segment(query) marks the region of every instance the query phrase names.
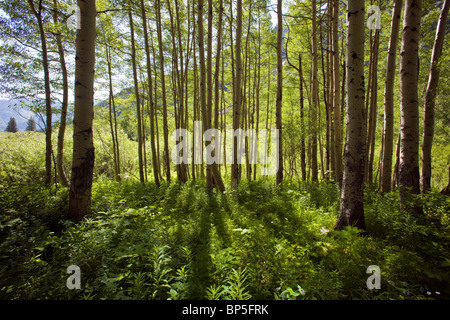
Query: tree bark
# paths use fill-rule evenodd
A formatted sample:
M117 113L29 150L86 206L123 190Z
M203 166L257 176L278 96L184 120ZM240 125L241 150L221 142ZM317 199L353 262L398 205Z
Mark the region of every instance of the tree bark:
M145 181L143 165L143 149L142 128L141 105L140 101L139 86L138 78L137 73L136 52L134 31L134 27L133 16L131 8L131 1L129 1L129 6L128 15L130 27L131 41L131 46L132 54L131 52L133 74L134 84L136 103L137 123L138 129L138 150L139 172L140 182L144 183Z
M181 21L179 10L179 5L178 0L175 0L175 11L177 23L176 25L177 31L178 42L179 56L179 60L180 68L176 70L178 84L179 94L178 92L179 101L180 123L180 127L188 130L187 123L186 119L188 115L188 107L187 100L184 104L185 96L184 92L185 84L185 74L184 70L182 38L181 33L181 29L180 25ZM179 167L180 175L180 180L185 183L187 180L188 165L182 162ZM186 56L186 72L187 70L188 58L189 54L187 52ZM189 50L189 36L188 34L187 45L187 51ZM188 30L189 28L189 21L188 22ZM187 95L187 89L186 91L186 97Z
M95 152L93 141L93 132L92 127L94 114L93 110L94 94L95 43L96 35L96 4L94 0L90 1L78 0L78 6L80 10L81 24L81 28L77 30L76 47L75 94L74 126L73 143L73 152L72 171L69 198L69 218L75 221L80 221L86 214L90 213L91 197Z
M416 194L420 194L419 158L418 154L419 148L419 119L418 96L418 82L419 60L418 53L420 26L420 22L422 11L422 0L406 0L405 5L401 50L400 65L400 128L401 140L399 170L399 179L400 193L402 197L409 192Z
M169 184L171 180L170 165L169 142L167 107L165 79L164 63L163 41L162 36L161 5L160 0L157 0L157 27L158 41L160 64L160 71L161 83L163 106L163 131L164 147L164 151L163 156L166 169L166 180Z
M63 166L64 141L66 126L68 103L68 97L69 93L68 86L68 75L65 60L65 56L61 38L61 34L55 34L57 44L60 61L62 75L63 89L63 99L61 107L61 111L60 124L58 132L57 147L57 153L56 162L58 178L59 182L65 187L69 187L69 183L65 174ZM54 19L55 25L58 21L58 5L57 0L54 0Z
M212 39L213 11L212 0L208 0L208 41L207 48L208 46L207 63L207 81L208 85L207 90L207 122L207 129L212 129L212 109L213 91L212 68ZM218 168L218 164L215 162L210 165L210 169L212 181L211 187L216 186L220 192L224 192L225 188ZM215 143L216 147L214 151L215 153L219 152L220 146L218 143ZM218 119L218 115L219 114L215 114L216 122ZM215 68L219 69L219 65L217 63ZM217 141L219 137L214 137L215 141ZM221 53L217 52L216 54L218 55ZM218 113L218 108L216 108L217 113ZM217 129L217 125L215 128ZM218 78L218 72L217 75Z
M114 100L114 96L112 80L112 70L111 61L110 48L108 45L106 37L105 38L105 48L107 64L108 71L109 85L109 118L111 134L113 149L114 159L114 166L115 180L120 182L120 168L118 139L117 136L117 127L116 114Z
M387 59L386 76L384 96L384 124L383 139L384 143L381 176L381 192L389 192L391 189L392 165L393 152L394 116L394 86L398 38L400 25L400 18L403 0L394 0L394 6L392 15L391 30Z
M377 29L373 38L373 41L371 49L371 55L372 57L370 62L372 71L370 76L371 78L371 83L368 87L368 92L370 89L370 97L368 100L369 104L368 113L369 120L367 138L366 144L367 148L366 153L366 173L365 182L372 182L373 174L373 161L374 157L375 137L376 129L377 97L378 88L377 85L377 72L378 58L379 36L379 30Z
M35 17L37 19L41 43L42 55L42 63L44 74L45 99L46 103L46 131L45 129L46 137L45 170L45 185L48 186L51 184L52 178L51 164L52 160L52 116L51 101L50 80L49 71L48 52L46 39L42 16L42 12L43 8L42 4L42 0L39 1L39 6L37 10L36 9L33 0L28 0L29 5L32 13Z
M335 179L339 186L342 187L342 137L341 114L341 108L340 104L341 100L340 93L340 73L339 69L340 63L339 51L338 32L339 8L339 0L334 0L332 24L332 34L333 56L333 110L334 139L334 156L335 164L334 162Z
M361 229L365 229L363 198L366 142L366 119L364 102L365 96L364 73L364 44L365 40L364 15L364 0L348 1L347 12L348 21L347 40L347 98L348 104L346 118L346 141L344 155L344 168L341 194L340 213L334 228L338 230L342 229L346 226L353 226Z
M277 0L277 19L278 23L277 30L277 85L276 108L276 127L278 130L278 164L279 162L278 169L276 176L276 183L278 184L282 183L283 179L283 164L282 141L282 87L283 83L282 60L282 36L283 32L282 9L282 0Z
M305 136L305 132L304 109L304 101L303 78L302 59L300 53L299 56L299 68L298 73L299 71L300 89L300 110L301 132L301 143L300 141L301 148L300 152L301 164L301 169L302 181L306 181L307 177L306 172L306 153Z
M310 110L311 146L311 180L314 182L318 181L318 171L317 148L317 123L318 101L318 67L317 44L317 14L316 1L312 0L312 65L312 109Z
M422 140L422 167L420 185L421 183L421 192L424 193L430 190L431 186L431 154L434 132L434 114L435 100L440 71L438 65L442 51L446 30L447 18L450 5L450 0L445 0L441 11L436 33L435 41L432 53L429 78L425 95L424 108L424 115L423 126L424 130Z
M242 70L241 53L242 31L242 0L237 0L237 15L236 19L237 23L236 30L236 38L235 53L236 71L234 93L233 123L233 129L235 130L239 129L240 124L241 110L241 84ZM237 150L238 144L238 139L236 136L233 140L233 162L231 168L231 185L233 189L237 188L239 184L239 173L238 154Z
M149 91L150 117L150 140L152 156L152 160L153 174L155 183L159 188L160 184L158 170L158 166L156 150L155 141L155 128L154 123L155 113L154 111L155 107L153 101L153 86L152 81L150 53L147 22L145 7L144 4L144 0L140 0L142 18L144 37L147 68L147 78Z

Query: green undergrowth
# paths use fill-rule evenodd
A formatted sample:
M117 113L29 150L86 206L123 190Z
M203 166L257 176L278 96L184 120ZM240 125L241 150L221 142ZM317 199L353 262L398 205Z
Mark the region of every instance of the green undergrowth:
M93 213L77 224L66 220L68 191L64 188L50 189L22 185L1 194L0 243L0 298L7 299L443 299L450 298L449 222L450 200L435 191L423 197L412 200L423 209L419 215L400 211L398 193L381 194L367 187L365 204L367 232L363 237L355 227L333 232L338 210L339 195L334 184L329 183L275 186L272 180L243 181L237 190L228 190L223 194L207 190L203 180L190 181L183 185L175 183L158 188L152 184L143 185L131 179L117 182L102 177L94 183L92 205ZM370 265L378 265L381 271L381 289L368 290L366 283L369 276L366 271ZM77 265L81 271L81 289L69 290L66 285L69 265Z

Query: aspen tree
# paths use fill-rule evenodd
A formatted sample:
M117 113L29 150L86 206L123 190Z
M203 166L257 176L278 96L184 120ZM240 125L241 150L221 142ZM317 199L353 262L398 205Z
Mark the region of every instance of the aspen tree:
M90 213L92 184L95 155L95 151L93 141L93 129L92 129L94 113L93 109L94 97L94 81L96 26L96 4L95 0L78 0L78 4L81 20L80 27L77 31L76 46L75 87L75 105L73 125L73 150L72 171L69 198L69 218L76 221L80 221L86 214Z

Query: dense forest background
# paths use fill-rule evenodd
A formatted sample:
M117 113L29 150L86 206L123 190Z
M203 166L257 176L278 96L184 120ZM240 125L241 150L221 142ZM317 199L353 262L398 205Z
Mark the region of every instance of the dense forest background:
M5 132L0 133L0 298L7 299L446 299L450 298L450 197L450 136L449 132L450 50L447 39L449 1L414 0L380 1L297 0L288 1L118 0L77 1L44 0L0 1L0 92L3 98L18 102L8 107L26 113L26 130L18 130L15 118L9 112ZM278 172L266 176L262 160L250 138L242 137L244 155L239 165L234 152L231 163L206 163L211 156L226 154L226 135L233 130L255 131L256 139L265 139L260 130L268 129L272 140L278 131ZM192 152L184 163L177 164L172 160L177 143L186 142L171 133L181 128L193 133L196 121L202 121L203 132L216 127L224 137L200 142L209 151L197 165ZM381 289L370 289L366 284L368 266L380 266ZM69 289L67 268L73 264L81 269L81 288Z

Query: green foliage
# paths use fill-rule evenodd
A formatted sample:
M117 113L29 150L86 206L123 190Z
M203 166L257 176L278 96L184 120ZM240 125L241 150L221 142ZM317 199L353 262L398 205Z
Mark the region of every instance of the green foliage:
M162 184L159 189L153 183L142 184L131 178L124 178L117 183L107 173L97 177L92 188L92 214L76 225L66 220L68 189L59 187L43 188L43 150L35 146L43 143L44 135L36 132L25 132L16 134L4 133L0 135L1 143L0 192L0 298L5 299L311 299L432 299L449 297L450 199L436 190L410 199L412 206L422 210L401 212L398 192L381 195L374 187L367 187L365 193L365 210L367 234L362 235L355 227L333 232L339 205L338 188L330 182L285 184L278 186L268 178L255 181L242 180L238 190L228 190L223 194L207 190L204 180L191 180L184 184ZM81 268L81 290L69 290L66 286L67 275L66 268L74 263ZM381 269L381 290L367 290L367 268L375 264ZM103 150L101 145L96 149L101 157Z
M42 190L33 202L36 206L13 210L12 199L2 198L2 205L9 204L9 211L2 216L0 256L2 281L0 290L2 298L115 299L315 299L419 299L448 297L448 230L449 200L436 192L428 194L421 200L424 210L422 216L400 214L398 194L377 195L368 190L372 197L366 204L366 217L369 235L363 237L355 227L331 232L336 217L335 202L324 199L319 204L306 189L321 193L331 189L328 184L310 185L302 189L286 186L281 188L265 181L245 183L237 190L223 195L207 191L203 182L191 181L183 185L163 186L159 189L128 180L120 183L101 178L94 185L93 196L94 213L79 224L72 224L59 215L59 229L52 230L48 221L52 211L64 210L62 205L67 198L67 190L61 188L55 195ZM65 285L68 274L64 270L71 264L79 265L82 272L82 290L68 290ZM367 267L374 264L381 268L382 289L370 291L366 288Z

